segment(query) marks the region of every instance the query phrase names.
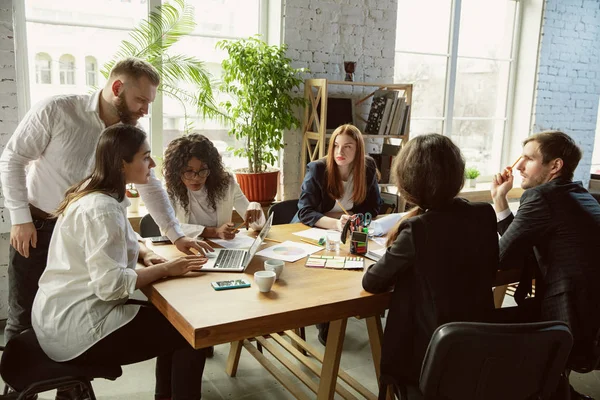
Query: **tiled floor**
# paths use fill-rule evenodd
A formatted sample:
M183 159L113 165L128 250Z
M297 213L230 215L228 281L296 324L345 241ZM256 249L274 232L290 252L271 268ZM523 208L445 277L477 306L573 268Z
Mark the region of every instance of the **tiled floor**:
M226 359L229 351L229 344L215 346L215 357L208 360L203 376L203 399L208 400L226 399L261 400L293 399L294 397L285 390L247 351L243 350L236 378L230 378L225 372ZM92 383L99 400L130 400L153 399L154 373L154 360L123 367L123 376L115 381L97 380ZM377 386L371 354L369 347L365 321L352 318L348 322L341 365L348 373L375 393ZM600 400L600 370L584 375L572 374L571 381L576 389L595 398ZM317 348L324 349L316 339L316 329L309 326L306 331L308 342ZM54 399L54 394L49 392L40 395L40 399ZM507 296L505 306L513 300ZM307 369L303 369L308 375L315 376ZM310 391L306 388L306 393L313 397ZM268 352L263 352L270 358ZM4 338L0 337L1 344Z

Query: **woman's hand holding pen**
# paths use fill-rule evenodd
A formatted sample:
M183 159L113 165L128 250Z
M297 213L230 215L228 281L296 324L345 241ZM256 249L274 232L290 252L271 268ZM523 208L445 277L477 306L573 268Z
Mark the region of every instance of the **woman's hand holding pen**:
M258 222L262 216L262 210L260 209L252 209L248 208L246 212L244 218L246 228L247 230L250 224Z
M347 222L351 216L352 215L347 214L343 214L338 221L337 229L340 231L342 231Z
M225 223L220 227L216 229L216 234L219 238L227 240L230 240L234 238L236 234L236 233L240 232L238 230L233 223Z

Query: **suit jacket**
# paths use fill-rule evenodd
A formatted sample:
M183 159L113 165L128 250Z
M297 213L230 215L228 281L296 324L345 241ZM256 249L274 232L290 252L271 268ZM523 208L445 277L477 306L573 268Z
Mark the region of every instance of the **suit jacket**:
M422 362L431 337L436 328L445 323L455 321L488 321L494 309L492 286L497 269L498 255L498 242L496 230L496 218L493 208L488 203L470 203L463 199L456 198L446 206L406 220L401 223L398 237L382 258L367 271L363 279L363 286L368 292L379 293L395 287L385 328L382 351L381 374L392 377L399 383L413 385L418 384Z
M501 269L508 269L520 264L523 258L533 249L539 270L538 275L541 279L536 280L536 296L541 302L541 320L560 320L568 323L575 340L572 355L577 358L577 352L586 353L585 347L590 345L600 325L600 204L578 183L559 178L527 190L522 195L519 209L516 216L511 215L498 223L498 231L501 235L499 264Z
M298 206L299 211L293 221L299 221L309 226L314 226L317 221L323 217L325 213L331 210L335 204L335 200L328 195L327 190L326 158L311 162L307 166L307 172L303 181ZM370 157L365 157L367 191L365 200L359 204L355 204L351 210L354 213L371 213L374 219L378 214L382 202L376 174L376 165L374 160Z

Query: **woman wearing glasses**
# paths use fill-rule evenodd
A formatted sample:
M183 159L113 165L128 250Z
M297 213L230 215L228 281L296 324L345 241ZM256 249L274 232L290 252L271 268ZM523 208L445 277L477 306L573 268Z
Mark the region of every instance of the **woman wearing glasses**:
M165 151L163 170L168 194L184 231L190 237L200 236L207 238L233 239L237 232L231 220L233 208L244 220L246 226L256 230L261 229L265 222L265 217L259 203L249 202L242 192L233 175L226 170L217 149L207 137L197 134L192 134L172 140Z

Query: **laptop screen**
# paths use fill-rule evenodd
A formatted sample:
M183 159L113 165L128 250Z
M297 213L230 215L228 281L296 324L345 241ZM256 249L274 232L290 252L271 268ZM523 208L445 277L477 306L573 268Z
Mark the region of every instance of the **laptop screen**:
M260 233L255 240L247 253L246 252L244 263L243 262L244 267L248 265L254 255L258 250L264 239L267 236L271 226L273 217L273 214L271 214L268 219L266 223L262 229Z

